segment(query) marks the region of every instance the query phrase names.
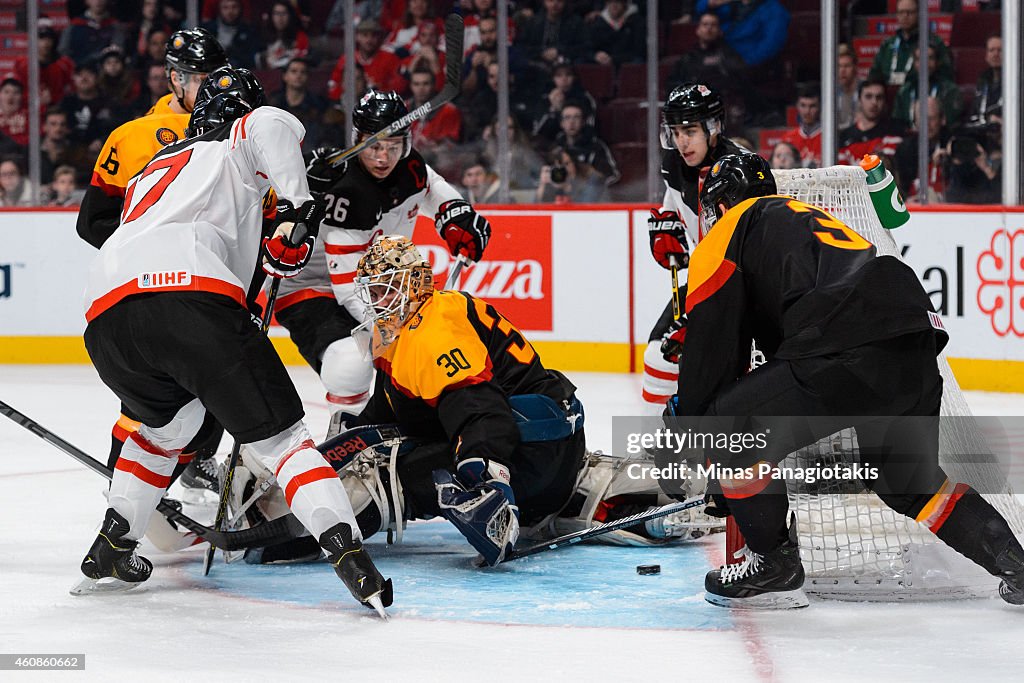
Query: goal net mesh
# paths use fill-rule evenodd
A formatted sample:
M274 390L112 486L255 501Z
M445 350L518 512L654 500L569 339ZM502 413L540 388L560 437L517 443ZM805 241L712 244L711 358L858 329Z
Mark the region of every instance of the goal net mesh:
M789 483L790 506L796 513L802 558L807 575L806 591L826 598L857 600L922 600L991 595L999 581L939 541L926 527L891 510L859 481L824 481L809 485L802 482ZM855 166L842 166L820 169L774 171L779 193L822 207L876 245L879 255L901 256L892 234L882 227L873 208L862 168ZM1005 475L992 457L990 463L979 463L979 454L992 454L983 436L970 419L940 420L940 463L951 479L974 486L1008 521L1019 538L1024 530L1024 507L1008 487ZM790 455L783 465L798 467L858 462L859 455L855 431L849 428ZM968 418L972 414L944 355L938 362L944 382L941 415Z

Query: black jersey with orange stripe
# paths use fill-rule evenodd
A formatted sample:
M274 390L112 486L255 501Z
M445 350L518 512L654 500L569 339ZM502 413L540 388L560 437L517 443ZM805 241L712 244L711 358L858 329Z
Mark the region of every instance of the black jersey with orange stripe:
M523 394L544 394L558 402L569 399L576 389L562 374L546 370L535 350L522 334L489 303L463 292L436 291L404 325L397 338L375 362L378 372L374 394L359 420L366 422L397 422L410 435L450 441L456 462L466 457L482 457L512 465L520 435L506 397Z
M819 356L914 332L942 327L929 299L913 270L894 256L878 256L875 246L823 209L782 195L747 199L728 211L713 227L691 254L687 300L688 328L680 362L679 409L683 415L702 415L715 394L745 372L749 364L752 339L767 358L794 359ZM939 328L936 348L941 349L948 338Z

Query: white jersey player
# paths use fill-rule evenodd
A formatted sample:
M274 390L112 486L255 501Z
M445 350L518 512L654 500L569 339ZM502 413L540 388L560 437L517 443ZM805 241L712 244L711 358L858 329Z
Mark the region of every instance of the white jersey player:
M408 130L401 134L378 142L338 169L325 161L338 150L318 149L308 168L310 189L326 205L320 243L310 265L298 276L283 283L277 305L277 320L288 329L301 354L320 376L327 393L327 401L333 415L328 437L338 433L342 414L358 414L367 402L374 371L350 334L364 320L365 310L355 298L353 283L357 264L374 238L384 234L399 234L411 238L417 218L423 214L431 217L453 255L463 254L475 263L481 257L490 235L490 226L412 147ZM404 102L396 93L370 90L353 110L353 144L381 130L409 113Z
M242 446L243 461L259 463L274 472L293 514L321 544L340 577L358 601L381 610L391 602L391 589L363 549L352 506L337 475L314 446L304 421L301 401L270 341L251 323L245 296L260 267L272 277L290 277L308 262L323 212L309 193L299 146L305 130L296 118L282 110L265 106L262 88L250 71L222 67L213 72L200 91L185 140L162 149L128 187L119 228L103 245L89 275L85 345L102 379L140 419L141 427L127 441L115 469L102 530L81 565L86 578L74 592L89 592L113 584L120 589L147 580L153 564L135 554L136 545L166 488L181 449L196 435L208 409ZM279 200L274 236L263 236L262 200L272 188Z

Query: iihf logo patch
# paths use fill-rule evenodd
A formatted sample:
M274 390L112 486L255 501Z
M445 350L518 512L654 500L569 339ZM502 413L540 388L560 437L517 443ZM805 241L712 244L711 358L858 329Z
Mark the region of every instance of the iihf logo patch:
M156 132L156 138L163 147L178 141L179 137L175 131L165 127L161 127Z

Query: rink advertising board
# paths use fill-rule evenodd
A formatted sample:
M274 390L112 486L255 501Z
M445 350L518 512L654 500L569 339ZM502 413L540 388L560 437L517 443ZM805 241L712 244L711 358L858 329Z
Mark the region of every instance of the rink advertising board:
M634 371L642 367L642 352L651 328L670 298L670 277L649 255L646 225L648 206L549 206L492 206L481 209L492 223L493 233L484 261L464 271L458 287L490 301L529 336L547 363L569 371ZM946 353L965 387L1024 391L1024 209L961 207L912 208L911 222L893 233L906 261L914 268L952 337ZM89 265L96 252L77 237L73 210L0 210L0 230L6 236L0 258L0 363L88 363L80 337L84 329L83 292ZM446 281L452 260L429 220L421 219L415 233L440 282ZM283 331L276 332L275 342L288 363L302 363Z

